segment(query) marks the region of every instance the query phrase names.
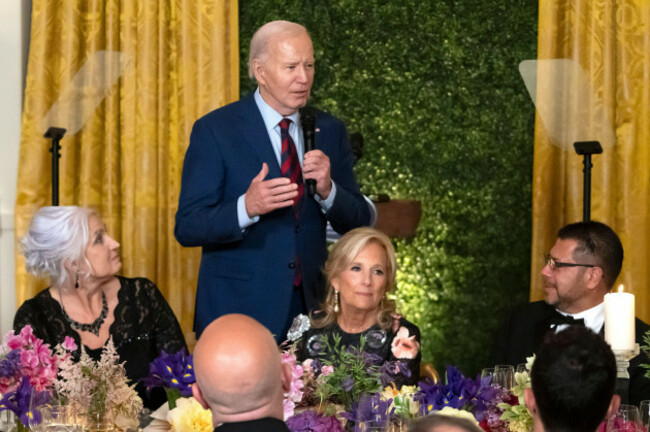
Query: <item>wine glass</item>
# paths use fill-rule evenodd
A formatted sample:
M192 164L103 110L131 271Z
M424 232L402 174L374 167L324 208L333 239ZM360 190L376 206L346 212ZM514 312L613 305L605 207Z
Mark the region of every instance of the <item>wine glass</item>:
M620 432L646 432L641 421L641 415L638 407L631 405L621 404L617 412L608 418L606 428L606 432L612 432L616 430Z
M493 384L497 384L503 388L509 390L514 386L514 367L511 365L496 365L494 368L494 375L492 381Z
M482 369L481 374L481 382L486 382L487 384L491 384L494 376L494 367L488 367L490 368L486 368Z
M15 417L12 411L8 409L0 411L0 432L7 432L11 430L15 427ZM0 394L0 399L2 396Z
M639 406L641 416L641 420L643 425L646 429L646 432L650 426L650 400L644 400L640 402L640 408Z
M516 367L515 372L518 373L528 372L527 368L526 367L526 363L519 363Z
M44 424L44 413L50 402L51 394L48 390L43 391L39 391L29 386L29 410L27 414L27 425L31 431L42 431Z

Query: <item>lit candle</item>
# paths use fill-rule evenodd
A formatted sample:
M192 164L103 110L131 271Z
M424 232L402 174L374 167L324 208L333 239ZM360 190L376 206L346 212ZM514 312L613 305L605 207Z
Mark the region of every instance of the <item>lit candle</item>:
M620 285L617 293L609 293L605 295L605 339L610 345L613 351L635 350L635 311L634 294L623 292L623 285Z

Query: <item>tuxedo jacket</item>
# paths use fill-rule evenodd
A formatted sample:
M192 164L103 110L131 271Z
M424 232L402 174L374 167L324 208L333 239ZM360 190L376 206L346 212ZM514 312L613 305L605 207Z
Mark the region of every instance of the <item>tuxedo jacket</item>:
M185 247L201 246L202 252L197 288L194 327L197 337L212 320L227 313L241 313L254 317L279 338L289 313L296 263L296 253L299 253L305 301L308 309L317 308L323 288L322 268L327 257L326 240L327 220L340 235L359 226L370 224L369 208L360 192L353 173L353 160L346 129L341 121L321 111L316 112L316 147L329 157L331 176L338 189L333 203L326 215L315 200L306 193L301 201L300 217L297 221L292 208L279 209L260 216L259 220L244 230L240 229L237 213L237 199L245 193L265 161L270 169L266 179L281 177L281 172L262 117L252 94L243 99L211 112L195 122L184 162L178 210L176 214L175 237Z
M555 313L555 308L544 301L539 301L515 308L506 316L495 335L491 353L491 365L509 364L515 366L520 363L525 363L526 359L535 353L548 333L554 331L551 327L550 321ZM629 387L629 403L638 406L641 400L650 399L650 380L644 376L646 371L640 367L640 363L650 363L650 360L643 352L630 361L630 366L628 370L630 376ZM636 330L636 342L642 344L644 334L650 327L640 319L636 318L635 326Z

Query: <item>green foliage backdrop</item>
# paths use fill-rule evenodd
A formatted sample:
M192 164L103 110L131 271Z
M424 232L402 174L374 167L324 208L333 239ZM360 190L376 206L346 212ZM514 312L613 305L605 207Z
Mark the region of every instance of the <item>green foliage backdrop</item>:
M441 370L446 364L456 364L467 373L475 373L486 364L493 331L505 309L527 300L530 275L531 199L534 111L517 70L520 60L536 58L537 2L532 0L304 0L240 0L241 88L244 95L256 87L247 76L247 62L250 39L257 28L270 20L284 19L304 24L313 37L316 61L316 76L311 103L345 120L350 131L361 131L365 140L364 155L355 168L364 194L388 193L392 198L411 198L423 201L423 217L416 237L410 241L396 240L400 266L396 296L401 312L421 327L423 342L423 358Z

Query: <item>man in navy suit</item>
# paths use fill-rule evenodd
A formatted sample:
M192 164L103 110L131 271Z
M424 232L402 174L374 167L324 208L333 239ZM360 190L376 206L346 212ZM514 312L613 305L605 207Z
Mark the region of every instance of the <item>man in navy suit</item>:
M610 291L621 270L623 259L623 247L616 233L608 226L599 222L592 221L569 224L559 230L557 241L546 258L546 263L541 273L544 280L546 299L515 308L506 316L495 336L491 354L491 363L517 365L536 353L547 334L561 331L571 325L584 325L597 334L604 335L604 295ZM620 386L629 385L629 390L620 389L623 402L638 405L641 400L650 399L650 382L640 364L646 362L644 355L639 355L630 361L629 382L621 381ZM636 329L636 342L643 343L643 336L650 326L637 318L635 323Z
M230 313L242 313L253 317L271 330L278 340L283 339L294 316L318 306L323 282L321 269L327 257L325 229L328 220L339 234L370 222L369 208L360 192L352 170L353 160L345 127L337 118L320 111L315 112L316 150L304 152L299 109L308 102L314 75L314 58L311 40L304 26L284 21L274 21L261 27L250 42L249 75L257 80L258 88L255 93L206 115L194 124L184 164L178 210L176 216L175 237L184 246L199 246L203 248L197 290L194 329L198 337L204 328L217 317ZM316 192L313 197L299 189L298 184L283 176L284 169L281 165L287 148L296 150L302 178L316 180Z

